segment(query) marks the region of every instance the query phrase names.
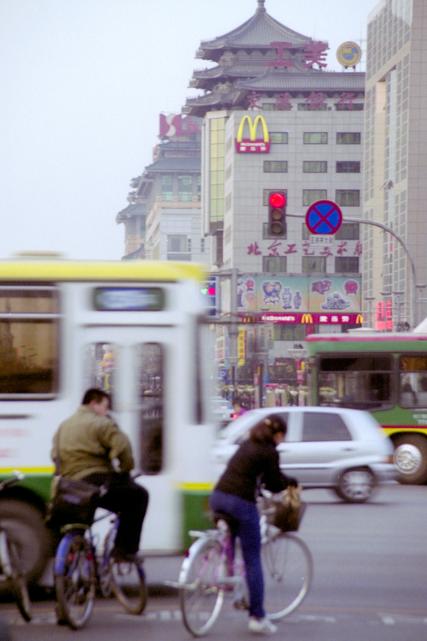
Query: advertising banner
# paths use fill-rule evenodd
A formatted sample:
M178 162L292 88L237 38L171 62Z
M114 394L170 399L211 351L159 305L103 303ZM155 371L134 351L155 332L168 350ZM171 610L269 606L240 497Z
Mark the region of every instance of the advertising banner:
M306 315L339 314L351 315L360 313L361 307L361 275L350 276L336 275L288 275L266 274L243 274L238 278L237 289L237 312L297 313L304 317L304 322L308 322Z

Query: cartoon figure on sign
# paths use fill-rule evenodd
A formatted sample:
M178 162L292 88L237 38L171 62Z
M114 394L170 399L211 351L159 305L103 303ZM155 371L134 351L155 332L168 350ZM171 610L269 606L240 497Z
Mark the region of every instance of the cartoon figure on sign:
M295 295L294 296L294 308L297 310L301 308L302 302L302 297L300 291L296 291Z
M280 298L280 292L283 286L279 282L265 281L262 286L264 298L264 303L273 305L279 302Z
M341 292L335 292L327 296L325 303L322 304L322 309L329 310L342 310L348 308L352 304L348 300L344 299L340 293Z
M292 291L289 287L285 287L282 294L282 305L283 309L291 309L292 307Z
M312 282L312 292L315 292L320 294L324 294L330 290L331 285L331 281L326 279L323 280Z
M357 281L353 280L346 280L344 284L345 293L348 295L352 294L356 294L358 293L359 285Z
M248 303L250 300L252 304L255 295L254 293L255 287L255 283L253 279L249 278L245 280L239 278L237 282L237 304L238 308L249 309Z

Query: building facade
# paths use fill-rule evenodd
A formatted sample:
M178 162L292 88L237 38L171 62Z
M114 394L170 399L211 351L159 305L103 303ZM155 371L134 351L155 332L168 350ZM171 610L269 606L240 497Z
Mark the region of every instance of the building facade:
M308 331L338 330L361 322L360 259L363 251L358 221L361 216L361 172L365 75L352 69L340 72L327 72L326 55L328 45L293 31L267 14L264 0L258 0L255 15L234 30L210 41L202 41L197 56L214 62L214 67L194 72L191 86L205 90L201 96L187 100L183 112L203 118L202 137L202 209L203 233L212 237L212 270L218 270L221 286L221 309L225 316L252 311L264 314L262 328L239 328L236 353L231 342L221 339L219 359L226 369L235 362L244 368L250 352L257 354L265 372L278 364L278 359L291 357ZM305 223L306 209L319 200L333 201L352 222L344 223L335 236L310 233ZM286 223L280 233L271 231L269 198L274 191L286 196ZM235 281L225 275L231 273L238 275Z
M145 167L142 175L132 181L133 190L128 197L130 204L118 214L116 221L125 225L126 259L141 258L164 260L177 260L207 263L210 257L209 253L210 241L201 236L201 192L200 123L198 118L186 118L179 114L166 115L161 113L159 123L159 132L160 142L154 149L152 163Z
M364 256L363 260L364 296L372 310L372 321L379 329L401 329L414 326L426 315L427 279L427 233L425 207L427 199L427 182L424 177L427 155L427 7L425 0L382 0L368 17L368 24L364 152L364 218L382 223L394 232L403 242L404 246L390 234L365 226L363 230Z

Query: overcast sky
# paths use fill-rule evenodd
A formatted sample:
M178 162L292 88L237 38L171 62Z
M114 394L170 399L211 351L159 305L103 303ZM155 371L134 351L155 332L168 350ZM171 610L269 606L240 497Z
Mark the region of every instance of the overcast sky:
M124 252L124 227L115 223L116 213L126 207L130 178L140 175L152 158L152 149L157 141L159 112L179 112L186 98L197 94L188 85L194 69L214 65L194 58L200 42L224 34L247 20L256 10L257 0L0 0L0 212L1 218L0 259L25 250L55 250L70 258L120 259ZM353 39L365 48L367 15L377 4L377 0L359 0L350 3L343 0L266 0L266 9L274 18L304 35L329 42L328 69L339 70L335 55L339 43Z

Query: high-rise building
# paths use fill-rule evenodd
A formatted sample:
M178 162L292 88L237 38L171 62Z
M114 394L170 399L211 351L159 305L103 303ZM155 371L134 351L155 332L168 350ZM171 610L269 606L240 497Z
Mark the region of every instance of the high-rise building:
M372 320L381 328L387 320L389 328L400 329L414 325L426 315L427 279L427 232L426 217L427 185L425 170L427 163L427 5L425 0L381 0L368 18L364 151L363 215L365 219L376 221L391 229L398 238L368 226L363 227L363 257L364 297L372 311Z

